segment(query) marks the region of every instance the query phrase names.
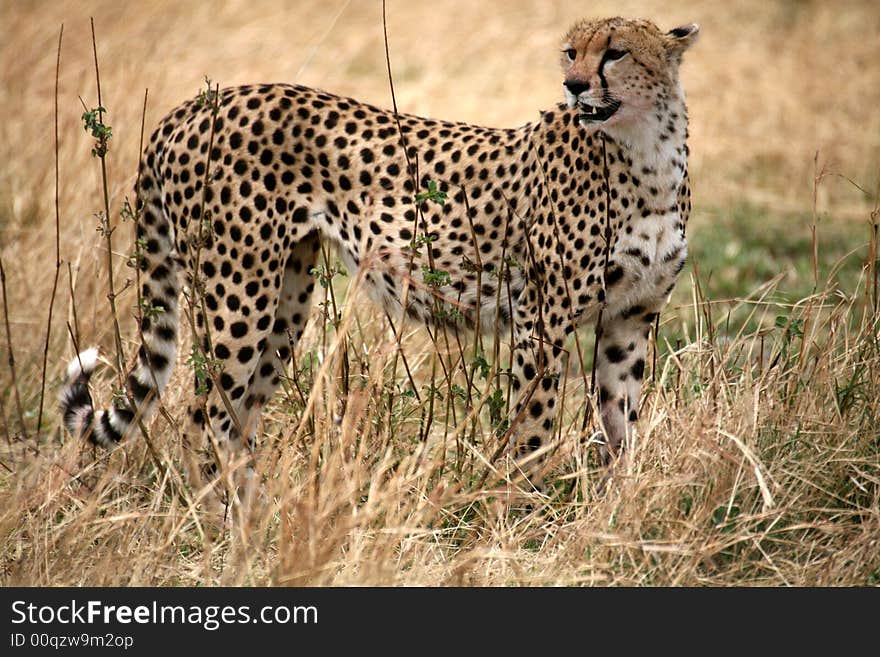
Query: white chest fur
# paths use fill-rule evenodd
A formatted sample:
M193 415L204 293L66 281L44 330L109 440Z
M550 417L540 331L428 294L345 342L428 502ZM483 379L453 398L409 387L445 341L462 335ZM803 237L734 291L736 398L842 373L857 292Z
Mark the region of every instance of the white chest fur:
M680 213L679 196L686 172L686 146L682 140L659 140L643 147L622 145L611 159L612 179L630 185L625 189L620 189L617 197L611 204L618 222L604 275L606 306L611 314L625 314L643 308L652 313L664 305L685 262L687 250L683 218ZM674 134L685 136L687 130L682 126Z

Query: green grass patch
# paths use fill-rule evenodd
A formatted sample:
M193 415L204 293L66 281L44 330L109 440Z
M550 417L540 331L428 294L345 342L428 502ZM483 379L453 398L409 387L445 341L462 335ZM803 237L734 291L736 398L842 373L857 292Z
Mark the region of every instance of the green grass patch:
M814 259L811 212L783 213L745 203L724 208L696 209L688 231L690 262L674 292L667 314L675 307L683 320L693 326L693 291L688 274L698 273L703 298L712 301L712 318L720 334L734 334L743 327L748 331L769 327L789 314L792 305L815 293L814 260L820 291L826 290L833 296L853 296L864 289L863 271L867 258L869 233L867 224L823 215L818 218L816 255ZM743 299L758 300L763 293L761 289L781 274L782 278L763 298L770 308L756 311L753 304L738 302ZM688 339L678 321L667 336L674 343L675 338Z

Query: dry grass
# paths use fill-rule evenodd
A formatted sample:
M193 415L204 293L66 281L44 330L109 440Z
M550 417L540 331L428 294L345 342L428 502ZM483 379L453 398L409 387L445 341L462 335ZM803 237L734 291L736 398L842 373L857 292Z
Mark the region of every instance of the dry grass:
M5 269L10 333L25 426L20 420L8 365L10 342L2 328L0 487L0 582L6 584L172 585L249 584L324 584L875 585L880 583L880 357L876 287L876 188L880 164L880 13L873 2L609 3L592 3L591 13L647 16L668 27L696 19L704 35L683 69L691 110L695 210L691 239L702 252L723 252L727 245L712 243L715 218L735 216L745 202L778 230L809 234L813 215L818 219L818 259L833 234L847 235L856 250L839 264L854 273L844 280L825 262L814 294L780 303L790 277L750 278L739 255L724 264L743 280L741 299L706 301L712 277L701 267L681 284L661 330L656 371L645 397L639 439L604 491L592 450L577 439L585 390L575 367L567 379L560 427L569 440L550 459L556 482L547 496L529 493L498 477L489 459L497 446L487 408L471 416L449 384L467 385L459 363L453 381L444 380L434 344L409 326L402 341L419 397L413 394L389 327L356 290L348 290L339 332L315 309L290 379L267 412L257 470L264 480L261 505L216 536L193 504L202 493L187 474L188 455L180 434L191 374L181 363L150 431L161 458L158 468L141 439L111 453L99 453L57 433L58 413L49 402L39 445L34 442L42 355L54 264L52 95L58 26L66 23L61 75L61 258L65 261L51 337L49 393L56 393L63 364L73 353L65 323L76 317L81 342L112 348L102 244L94 214L103 208L99 168L80 120L79 96L96 105L87 16L96 17L104 99L114 131L109 158L110 206L116 214L134 183L143 89L149 87L148 130L167 109L200 90L205 73L223 84L291 79L388 105L378 2L296 3L282 9L277 2L179 3L8 2L0 5L0 23L7 27L0 49L0 255ZM493 125L520 124L560 97L556 47L561 35L581 9L574 3L535 1L389 3L389 34L400 109ZM131 226L114 216L117 287L127 285ZM351 364L346 414L337 421L344 344ZM124 334L131 336L134 298L129 289L118 298ZM868 195L835 175L814 182L818 161L862 184ZM109 400L114 376L108 371L92 387L97 400ZM476 374L472 396L490 395L493 384ZM454 344L443 363L452 366L462 355ZM473 353L464 349L465 371L473 371ZM430 385L440 390L429 415Z

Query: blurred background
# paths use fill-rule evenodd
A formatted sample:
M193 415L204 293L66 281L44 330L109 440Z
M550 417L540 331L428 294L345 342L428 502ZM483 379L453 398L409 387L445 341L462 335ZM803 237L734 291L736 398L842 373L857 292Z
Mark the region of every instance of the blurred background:
M868 219L880 176L880 10L877 1L746 0L739 2L579 2L555 0L447 1L391 0L387 3L388 33L399 110L493 126L513 126L535 119L539 110L562 100L557 47L572 21L615 14L650 18L665 30L693 20L702 25L701 41L686 56L681 75L690 105L694 213L689 235L707 296L722 300L746 295L780 274L777 296L785 302L809 293L814 283L812 223L818 224L820 278L837 268L836 281L851 292L861 274L868 237ZM95 18L103 100L113 132L108 160L110 202L114 218L131 189L136 169L144 93L147 88L146 134L169 109L203 89L206 76L222 85L270 81L299 82L390 107L382 34L381 3L377 0L181 2L177 0L121 1L1 0L0 5L0 250L6 270L12 335L25 378L36 371L54 267L53 89L58 32L64 26L60 81L60 214L64 268L51 350L56 361L72 353L64 324L71 286L81 307L80 324L90 342L108 340L102 249L94 214L102 209L99 162L89 154L93 142L82 126L83 105L97 106L89 17ZM131 241L130 226L124 223L114 235L120 282L130 275L123 263ZM682 284L676 298L687 304L692 289ZM123 300L123 320L132 303Z
M254 82L299 82L390 107L380 1L0 0L0 249L8 319L0 318L0 582L24 584L469 584L713 584L876 585L880 581L878 496L880 365L876 336L876 265L877 190L880 183L880 3L876 1L743 0L733 1L387 0L388 34L399 110L493 126L521 125L563 99L558 46L573 20L618 14L653 19L663 30L698 21L703 31L680 71L691 116L690 163L694 208L689 229L691 259L663 317L633 461L605 495L605 470L589 475L589 453L573 467L563 449L555 454L562 490L572 485L575 503L532 495L534 515L507 514L507 492L483 491L480 459L447 442L449 419L435 421L427 440L421 434L427 403L415 402L397 365L394 336L371 306L346 305L366 326L350 338L354 377L391 374L374 389L352 387L342 430L327 411L338 388L312 396L318 410L309 415L289 388L267 408L263 443L283 448L259 450L271 504L251 518L258 531L213 540L203 533L181 474L191 456L176 428L193 390L184 347L155 425L158 451L171 470L154 467L145 441L131 441L124 450L93 452L76 439L35 449L44 343L55 268L54 76L59 30L64 25L59 101L60 274L49 345L42 441L60 434L56 400L64 363L74 354L66 324L77 322L82 346L96 344L113 353L104 238L96 229L104 205L101 171L81 114L98 105L89 18L95 19L102 99L112 131L107 167L117 303L126 352L133 355L132 226L120 212L135 180L145 90L147 136L165 112L205 89L205 76L224 86ZM293 382L321 381L309 367L327 354L327 326L316 303ZM418 385L434 380L435 352L423 337L406 343ZM564 431L579 433L586 378L570 371ZM486 417L472 428L473 444L489 458L496 450L494 427ZM107 367L91 383L96 400L109 401L114 377ZM17 382L10 380L10 343L14 348ZM312 437L300 440L311 417L317 418ZM420 441L435 458L426 468Z

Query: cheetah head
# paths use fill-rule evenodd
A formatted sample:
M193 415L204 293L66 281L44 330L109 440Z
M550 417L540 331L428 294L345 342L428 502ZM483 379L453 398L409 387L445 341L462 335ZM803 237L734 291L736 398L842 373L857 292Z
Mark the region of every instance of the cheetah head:
M629 132L647 117L654 115L672 97L678 93L678 70L682 54L696 40L699 30L698 24L685 25L664 33L650 21L613 18L602 20L585 20L575 25L569 32L562 50L562 65L565 75L564 83L566 100L570 108L578 107L580 123L590 131L602 130L613 133L615 128Z

